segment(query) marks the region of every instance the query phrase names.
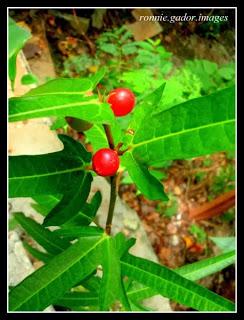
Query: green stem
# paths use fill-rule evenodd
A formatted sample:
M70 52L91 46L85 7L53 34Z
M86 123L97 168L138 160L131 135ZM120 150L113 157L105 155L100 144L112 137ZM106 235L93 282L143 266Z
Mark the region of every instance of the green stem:
M111 131L111 127L109 125L105 124L103 124L103 125L105 132L109 145L110 148L114 150L115 147L114 142Z
M116 199L117 194L116 185L116 179L117 175L113 175L115 176L110 177L111 186L110 193L110 200L108 213L105 230L108 235L112 234L111 233L112 222L114 210Z

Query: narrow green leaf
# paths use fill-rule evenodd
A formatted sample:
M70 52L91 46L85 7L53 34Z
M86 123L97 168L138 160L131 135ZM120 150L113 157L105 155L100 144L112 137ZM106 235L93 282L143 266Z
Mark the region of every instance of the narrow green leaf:
M188 280L195 281L205 277L209 275L222 270L235 262L235 251L230 251L230 252L206 259L190 264L184 266L173 270ZM140 283L133 283L133 286L128 289L127 293L128 297L133 300L139 301L145 299L149 297L157 294L157 292L151 288L145 286Z
M16 63L18 52L17 53L13 55L9 58L8 69L8 75L11 82L11 88L13 92L14 90L14 85L17 71L16 70Z
M90 291L98 294L100 289L101 282L101 278L93 275L83 280L80 284L85 288Z
M165 83L164 83L151 93L144 97L142 101L136 104L133 114L132 118L128 126L127 131L131 129L136 132L143 120L147 121L147 118L149 114L151 114L160 103L165 87ZM123 141L126 143L130 143L130 142L133 138L133 136L131 135L127 135L123 137Z
M151 288L144 285L140 283L133 281L133 282L132 286L128 289L127 294L128 298L132 301L140 301L155 295L157 294L157 292Z
M36 195L38 196L33 196L32 199L37 203L32 203L31 205L36 211L44 216L46 216L58 203L61 200L62 196L63 195Z
M127 152L123 155L122 159L122 163L126 168L131 178L134 182L138 188L145 196L151 200L161 200L166 201L169 199L168 198L164 191L164 188L161 182L154 176L148 171L147 167L146 167L136 160L131 152Z
M149 165L163 160L182 159L195 157L220 151L233 150L235 146L235 91L234 86L223 90L220 90L213 94L199 98L193 99L151 116L143 121L133 137L133 139L130 151L139 162Z
M50 128L52 130L56 130L62 128L66 128L64 127L68 126L65 118L63 117L56 117L53 123Z
M130 306L123 287L122 282L120 264L120 257L116 249L116 245L121 248L121 244L118 244L119 240L117 237L117 241L113 238L109 238L106 242L104 249L102 262L103 272L99 294L99 302L100 310L104 311L109 310L113 303L117 301L121 301L126 309L130 311ZM120 240L122 240L120 234L119 236Z
M31 33L27 30L17 25L15 21L10 17L8 19L8 46L9 44L8 53L9 62L8 64L9 78L11 81L12 89L14 89L14 82L16 75L16 62L17 56L19 52L23 46L26 41L31 37Z
M79 185L72 186L71 189L64 193L64 195L60 202L51 210L49 214L45 217L43 225L46 226L59 226L65 223L73 218L80 210L83 206L90 192L91 183L93 179L91 173L86 173L83 179Z
M109 147L105 132L103 126L99 124L94 124L92 128L85 133L86 137L88 138L88 140L92 145L94 152L95 152L100 149L103 148Z
M103 127L101 124L94 124L92 128L85 132L86 136L91 144L92 144L93 150L95 152L100 149L103 148L109 147L108 141ZM122 137L122 132L120 128L120 126L117 120L116 119L114 123L111 127L112 134L114 141L115 145L119 143L121 141Z
M36 88L31 90L26 94L20 97L9 98L9 121L17 121L42 117L73 117L94 123L105 123L109 124L114 122L114 115L108 103L100 103L96 95L89 95L88 93L92 88L92 82L87 79L81 79L77 78L73 79L58 78L50 81Z
M85 163L90 162L91 156L80 143L69 137L64 135L58 135L64 145L64 149L61 151L48 154L31 156L9 156L9 197L31 197L42 194L53 194L62 193L67 190L67 186L75 185L80 183L84 176L84 169Z
M82 226L88 225L93 221L99 208L102 201L102 197L100 192L98 191L97 191L89 203L86 202L78 213L64 224L63 227L68 227L79 226L84 225Z
M186 279L179 275L175 272L165 267L150 261L127 254L121 259L122 274L126 275L152 288L160 294L189 307L201 311L235 311L235 305L230 301L220 296L205 288L198 285L193 282Z
M64 250L68 248L70 244L68 241L61 239L56 235L52 232L47 229L46 229L41 225L34 221L33 219L25 217L23 213L15 213L14 215L16 219L23 229L38 243L49 253L54 255L60 253Z
M99 265L102 258L104 243L107 239L106 235L99 237L93 237L83 238L72 245L66 250L52 259L49 263L39 269L25 279L10 291L9 298L9 309L12 311L37 311L42 310L59 299L70 289L77 283L87 276Z
M8 19L8 26L9 28L8 32L9 40L8 45L9 43L8 53L9 57L11 57L17 53L23 46L26 41L31 37L31 33L27 30L17 25L15 21L10 17Z
M68 293L67 293L61 298L54 302L54 305L57 305L67 307L72 309L72 307L87 306L94 306L98 305L98 298L97 294L90 292L70 292Z
M130 300L132 311L144 311L142 312L149 311L154 311L153 309L146 307L141 304L140 304L137 302Z
M45 263L48 263L53 257L52 255L42 252L34 248L25 241L23 243L24 248L35 258Z
M219 271L234 263L235 261L235 251L233 250L223 254L210 258L202 260L199 261L191 264L186 265L177 269L174 271L181 275L190 280L195 281L205 277L209 275Z
M91 80L92 84L92 89L95 89L97 85L104 77L107 71L107 68L105 67L101 67L96 73L89 78Z
M101 234L105 231L102 228L93 226L77 226L73 227L63 227L52 232L55 234L63 238L76 238L83 237L96 236L103 235Z

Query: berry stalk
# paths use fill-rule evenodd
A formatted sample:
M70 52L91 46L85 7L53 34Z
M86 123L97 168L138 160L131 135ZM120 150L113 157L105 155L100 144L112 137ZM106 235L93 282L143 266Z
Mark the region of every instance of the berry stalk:
M112 234L111 233L112 222L114 210L117 195L116 186L116 179L117 175L115 175L111 177L110 178L111 187L110 192L110 200L108 214L106 222L106 225L105 230L108 235Z

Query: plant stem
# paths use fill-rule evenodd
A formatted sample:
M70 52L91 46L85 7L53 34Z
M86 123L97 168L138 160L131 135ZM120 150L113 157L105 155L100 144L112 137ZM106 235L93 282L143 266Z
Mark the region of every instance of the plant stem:
M115 147L114 142L112 135L110 126L106 124L103 124L103 125L106 135L109 145L110 148L114 150Z
M110 192L110 200L108 213L105 230L108 235L112 234L111 233L112 222L114 210L116 199L117 194L116 185L116 181L117 175L115 175L111 177L110 178L111 187Z

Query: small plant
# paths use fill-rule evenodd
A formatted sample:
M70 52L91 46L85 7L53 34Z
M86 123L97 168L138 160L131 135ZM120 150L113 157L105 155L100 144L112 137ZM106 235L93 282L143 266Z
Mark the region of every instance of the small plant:
M189 232L193 235L194 235L197 241L197 242L202 243L204 243L206 241L207 237L207 235L204 229L195 224L192 224L189 228Z
M229 191L233 189L234 188L235 174L235 169L233 164L229 163L224 167L220 168L217 173L210 188L210 192L211 192L210 196L211 198L212 194L217 195L221 194L221 193Z
M43 248L42 252L28 244L24 245L33 257L43 262L43 266L34 272L9 291L9 311L41 311L51 304L69 311L129 311L145 309L141 304L144 299L158 294L200 311L235 311L235 304L199 285L196 281L205 276L218 271L234 262L236 253L232 250L217 256L173 270L148 260L137 257L129 252L137 239L127 239L122 232L113 235L113 215L117 191L118 178L117 171L119 164L128 174L140 192L150 200L168 201L163 185L157 174L153 174L151 169L176 159L186 159L225 150L233 150L235 145L235 91L233 86L207 96L193 99L166 109L162 102L165 84L161 84L133 106L131 102L128 109L117 105L115 113L105 97L96 94L98 85L105 76L105 70L101 69L89 78L59 78L48 82L31 90L26 95L9 98L9 121L13 122L42 117L55 117L59 120L68 121L75 119L81 120L81 124L92 124L86 127L85 133L93 147L93 154L87 150L85 145L66 135L57 135L64 147L61 151L46 154L13 156L9 156L9 198L30 197L36 200L35 208L43 215L43 222L39 223L19 212L14 213L15 221ZM93 224L103 197L98 190L88 202L94 171L100 175L109 177L111 186L109 207L105 228ZM12 58L19 51L19 42L12 48L9 63L9 70L14 70L15 62ZM10 19L10 39L14 42L16 32L22 32ZM129 121L122 126L120 120L129 116ZM116 117L126 113L131 112L124 117Z

